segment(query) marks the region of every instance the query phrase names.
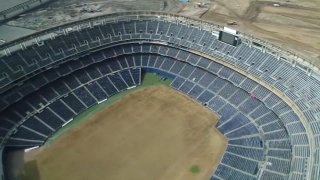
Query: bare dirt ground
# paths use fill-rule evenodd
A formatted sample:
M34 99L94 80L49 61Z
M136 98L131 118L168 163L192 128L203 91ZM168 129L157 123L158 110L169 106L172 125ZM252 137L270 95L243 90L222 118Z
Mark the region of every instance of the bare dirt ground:
M220 161L227 145L226 138L214 127L217 122L218 117L210 111L187 96L165 86L159 86L142 89L127 96L98 113L88 121L81 124L69 132L50 146L45 147L33 158L29 158L24 168L25 177L33 171L33 180L55 180L60 179L77 180L82 179L99 180L103 179L120 180L126 179L139 180L166 180L170 179L179 180L199 180L208 179Z
M141 10L165 11L199 18L223 25L227 25L228 22L237 22L237 25L231 27L246 33L253 35L289 50L297 54L316 66L320 67L320 0L192 0L188 3L182 3L177 0L75 0L56 0L54 3L33 12L25 14L24 16L12 21L8 22L9 25L30 28L28 29L40 30L55 26L69 22L99 15L122 11Z
M201 1L194 0L183 9L192 9L190 6L196 9L202 9L202 14L195 17L197 17L223 25L227 25L227 23L235 21L238 24L230 27L255 36L270 42L293 52L309 61L310 63L320 67L320 0L276 0L272 1L254 0L206 0L200 2L205 2L206 6L199 7L195 4ZM182 10L182 14L189 15L193 15L191 10L188 11Z
M41 30L56 26L70 22L101 15L117 12L140 10L161 11L173 12L175 13L179 11L184 5L177 0L106 0L67 0L69 1L61 0L57 0L52 3L35 11L21 15L23 16L7 23L13 26L19 26L26 27L30 29Z

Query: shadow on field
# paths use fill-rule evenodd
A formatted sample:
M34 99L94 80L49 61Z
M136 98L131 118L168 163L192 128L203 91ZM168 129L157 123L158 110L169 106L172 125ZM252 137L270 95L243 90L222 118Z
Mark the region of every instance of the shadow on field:
M26 162L24 166L23 170L20 175L20 179L23 180L41 180L40 175L38 167L36 160L34 160L32 161Z
M11 180L16 180L18 175L21 171L23 167L24 161L24 150L18 149L11 149L7 148L4 152L4 160L3 158L4 166L4 170L6 179Z

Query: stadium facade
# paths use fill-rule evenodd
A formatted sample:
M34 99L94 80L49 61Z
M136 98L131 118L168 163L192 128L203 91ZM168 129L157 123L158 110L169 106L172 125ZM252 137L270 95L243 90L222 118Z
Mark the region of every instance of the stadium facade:
M0 22L3 22L18 15L26 12L52 1L53 0L25 0L25 1L21 3L21 1L15 1L3 2L1 3L5 3L8 5L12 5L10 6L12 7L8 6L9 8L1 10L0 13Z
M0 73L0 126L1 148L26 148L43 145L51 135L83 111L117 93L139 85L142 71L150 71L173 78L171 87L188 95L217 113L220 117L217 127L228 139L228 147L219 165L213 173L211 179L317 179L320 175L319 161L320 105L320 81L319 70L292 53L245 34L238 33L241 43L234 46L220 41L218 36L223 27L199 20L161 12L127 12L107 15L75 22L46 30L1 46Z

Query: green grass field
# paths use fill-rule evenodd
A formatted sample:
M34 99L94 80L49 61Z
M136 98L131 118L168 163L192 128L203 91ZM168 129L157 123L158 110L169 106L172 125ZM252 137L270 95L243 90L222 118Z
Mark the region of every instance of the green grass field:
M144 88L157 85L165 85L169 86L172 81L172 79L161 80L161 77L151 73L147 73L142 77L142 81L141 85L136 87L137 88L130 89L119 93L109 98L108 100L94 106L88 109L77 116L70 122L68 124L61 128L50 137L47 141L45 145L48 145L52 143L59 138L69 130L74 127L78 125L80 123L90 118L90 117L106 107L111 104L119 100L126 95L138 90L142 88Z

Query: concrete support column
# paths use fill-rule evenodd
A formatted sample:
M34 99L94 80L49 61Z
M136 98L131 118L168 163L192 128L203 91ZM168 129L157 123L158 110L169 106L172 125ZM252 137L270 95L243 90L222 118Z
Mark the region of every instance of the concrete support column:
M64 35L67 35L68 33L65 28L64 30L63 28Z
M308 69L308 73L307 71L308 76L311 76L313 72L312 69Z
M22 43L20 43L20 46L22 50L25 49L25 45Z
M251 49L252 47L252 42L253 41L249 40L248 44Z
M7 48L4 50L6 55L8 56L12 54L11 53L10 49ZM1 164L1 163L0 162L0 164Z

